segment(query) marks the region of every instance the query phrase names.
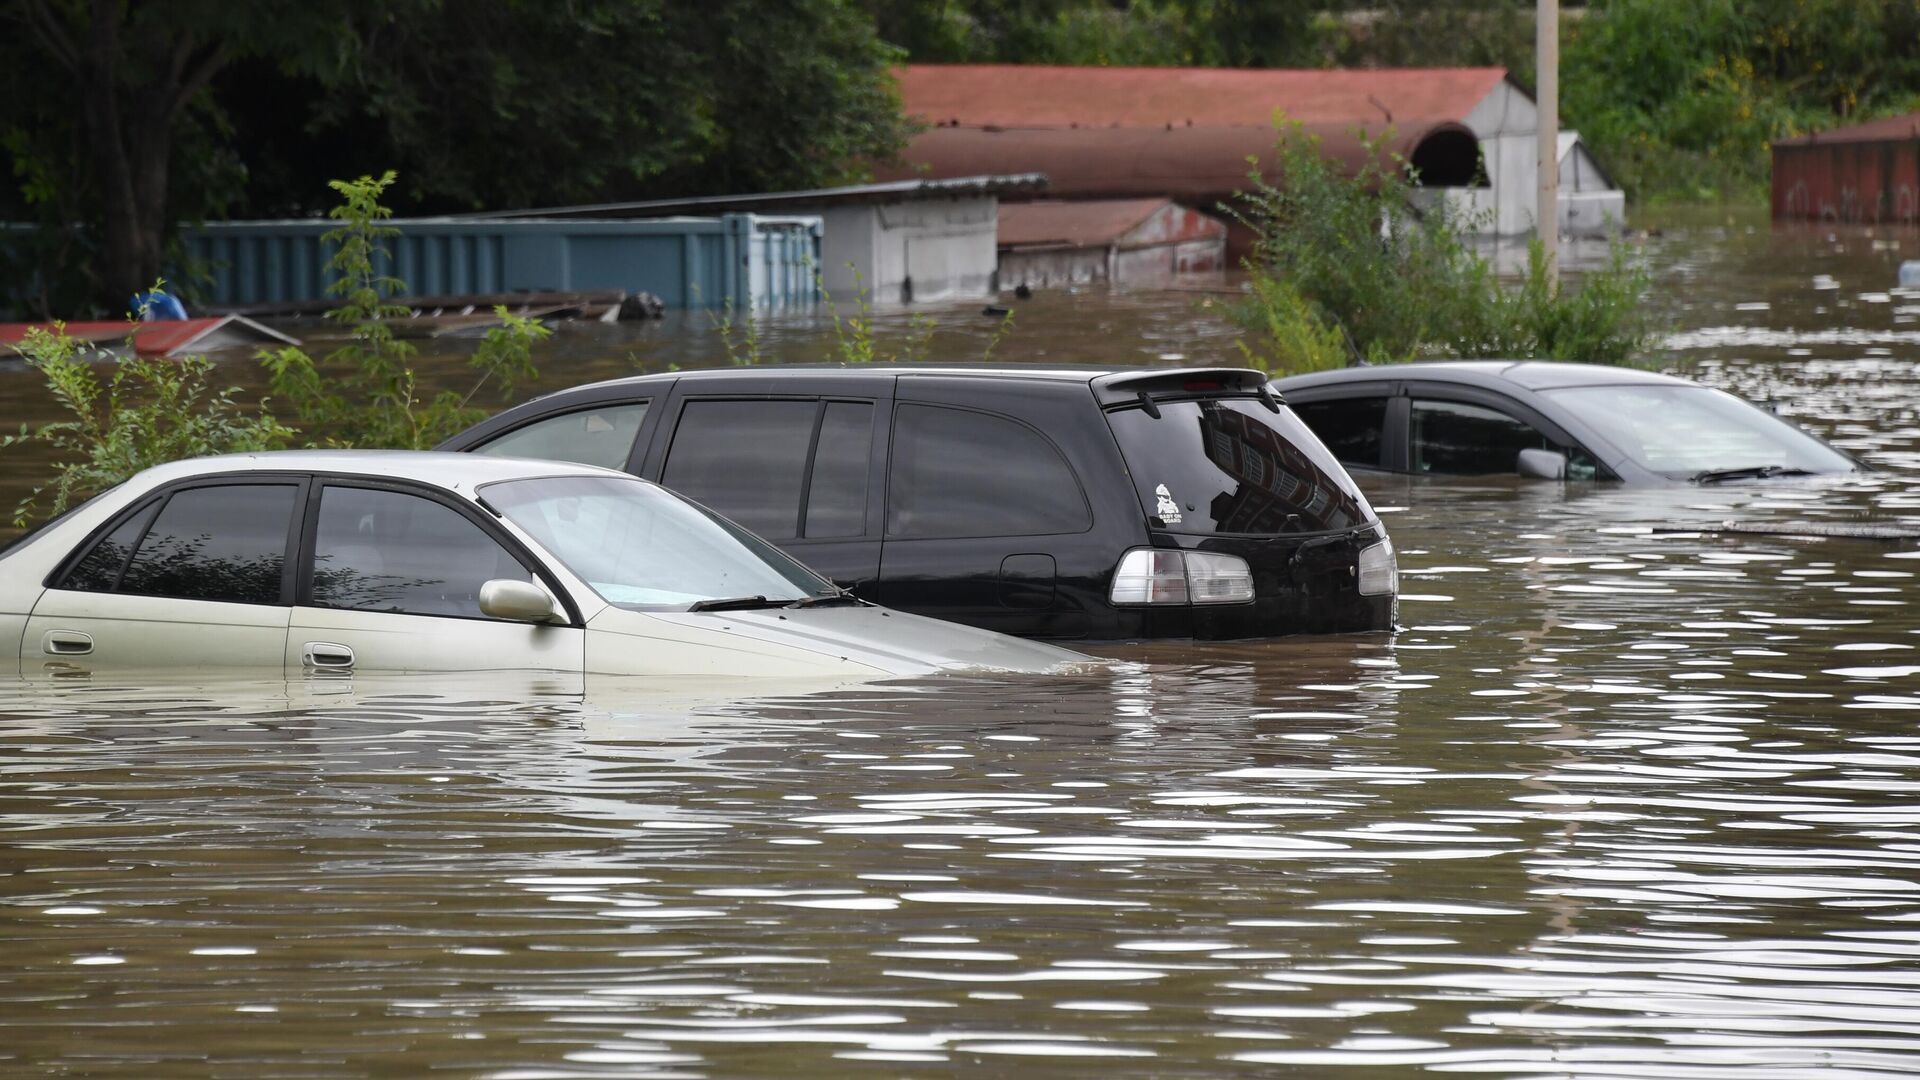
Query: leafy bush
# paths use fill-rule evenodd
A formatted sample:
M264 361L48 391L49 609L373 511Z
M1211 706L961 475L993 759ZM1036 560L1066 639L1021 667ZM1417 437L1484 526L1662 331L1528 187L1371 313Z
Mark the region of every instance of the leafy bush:
M1871 0L1593 0L1583 18L1566 22L1563 79L1563 116L1575 126L1631 197L1664 196L1704 200L1763 196L1770 173L1770 140L1920 107L1920 5Z
M1296 125L1283 127L1276 154L1280 185L1269 184L1256 172L1238 214L1257 236L1247 264L1252 276L1249 298L1234 309L1236 319L1255 341L1242 347L1250 360L1280 373L1336 367L1335 353L1373 363L1429 358L1532 357L1624 364L1652 345L1656 337L1639 300L1646 287L1646 273L1617 243L1608 267L1586 274L1579 288L1563 288L1548 271L1539 246L1530 247L1527 272L1516 289L1505 286L1472 241L1475 223L1415 186L1403 161L1372 144L1361 168L1352 176L1321 154L1318 140Z
M318 361L295 346L259 353L273 393L290 403L301 427L299 431L273 416L269 398L243 407L238 386L215 390L208 383L215 365L205 357L139 357L129 338L126 359L116 359L104 382L81 347L56 323L54 333L31 329L19 349L72 419L37 426L23 425L18 434L0 438L0 450L33 442L56 453L54 479L33 489L15 510L15 525L25 525L43 494L52 492L52 514L154 465L189 457L284 448L304 438L306 446L428 449L487 415L473 400L491 382L502 396L536 375L531 348L551 334L545 326L496 306L500 325L487 331L470 361L478 376L470 390L423 395L411 364L415 348L395 335L388 320L409 311L388 301L406 286L378 269L388 258L382 243L397 231L378 223L392 215L378 200L395 176L332 182L345 201L331 213L341 224L324 237L336 250L328 266L339 277L329 289L345 303L327 315L351 327L350 340Z
M0 450L23 444L40 444L56 453L53 479L34 488L15 508L13 524L24 527L33 515L43 494L51 497L48 514L53 516L149 467L188 457L284 448L296 434L261 408L246 410L234 400L238 387L211 388L212 361L196 356L173 359L137 355L129 339L126 357L115 359L104 381L80 343L66 336L63 325L56 322L53 333L33 328L18 348L29 366L42 373L51 392L71 419L30 427L24 424L18 433L0 438Z
M329 183L344 199L329 215L341 224L322 238L336 249L327 266L337 276L327 290L345 301L326 316L351 327L351 339L318 361L296 346L261 352L273 393L287 400L308 432L320 432L322 446L427 449L488 415L470 403L481 388L493 381L502 395L510 394L518 382L536 377L530 348L552 332L532 319L513 315L502 305L494 309L502 324L488 331L471 361L479 379L465 394L449 390L423 399L412 364L415 346L395 335L389 321L410 311L388 300L406 289L404 283L379 271L390 255L384 246L399 230L380 224L393 213L378 200L397 177L389 170L381 177Z

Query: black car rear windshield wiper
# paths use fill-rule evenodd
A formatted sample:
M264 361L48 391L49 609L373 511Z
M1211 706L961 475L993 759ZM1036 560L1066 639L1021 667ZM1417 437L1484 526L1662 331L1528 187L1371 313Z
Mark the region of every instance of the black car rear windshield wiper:
M1689 477L1692 482L1704 484L1739 479L1767 478L1781 476L1797 476L1814 475L1813 471L1801 468L1774 464L1736 468L1702 470Z
M769 600L765 595L757 595L726 598L713 598L696 601L686 609L690 612L698 612L781 607L786 605L789 601L781 600Z
M865 603L850 592L844 590L826 594L809 596L792 602L786 606L793 608L806 608L829 604L841 603L857 605L861 605Z

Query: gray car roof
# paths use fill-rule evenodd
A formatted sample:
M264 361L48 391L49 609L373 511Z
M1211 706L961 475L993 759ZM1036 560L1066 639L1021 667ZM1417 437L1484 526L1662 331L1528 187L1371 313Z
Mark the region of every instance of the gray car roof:
M1444 382L1498 389L1515 386L1533 391L1578 386L1641 384L1695 385L1688 380L1638 368L1567 362L1527 360L1476 360L1425 362L1363 366L1287 377L1276 381L1275 386L1282 391L1355 383L1406 380Z

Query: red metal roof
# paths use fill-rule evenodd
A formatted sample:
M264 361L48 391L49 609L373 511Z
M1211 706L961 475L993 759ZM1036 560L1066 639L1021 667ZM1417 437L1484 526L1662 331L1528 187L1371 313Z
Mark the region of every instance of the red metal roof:
M1774 141L1773 146L1799 146L1831 143L1920 141L1920 113L1910 113L1850 126Z
M1166 234L1138 238L1157 243L1205 237L1225 237L1225 224L1200 212L1177 207L1170 199L1158 198L1115 200L1059 201L1055 200L1001 204L998 215L997 244L1003 248L1087 248L1108 247L1121 244L1163 210L1173 209L1175 219L1167 224Z
M1198 127L1188 128L1096 128L994 131L976 128L938 128L922 131L903 154L901 164L877 168L880 176L901 175L949 176L988 171L1034 171L1046 174L1050 193L1071 198L1110 198L1169 197L1209 209L1223 197L1251 188L1249 157L1270 163L1275 155L1276 131L1266 126ZM1470 151L1474 146L1471 133L1460 125L1448 123L1427 127L1399 127L1383 149L1412 159L1419 144L1437 134L1463 139ZM1354 173L1367 156L1367 148L1352 132L1341 128L1307 129L1321 138L1321 152Z
M911 65L896 69L907 111L931 125L915 136L897 164L877 168L878 178L949 177L1012 172L1044 172L1052 195L1076 198L1172 197L1204 209L1249 186L1249 158L1273 159L1276 115L1298 122L1321 141L1321 153L1355 172L1368 155L1361 132L1386 138L1382 149L1421 163L1417 149L1433 151L1455 171L1470 174L1479 149L1463 120L1508 77L1503 69L1265 70L994 65Z
M61 331L72 340L95 345L114 346L131 339L138 354L144 356L174 356L248 344L299 344L296 340L237 314L213 317L145 322L113 321L87 321L64 323ZM34 327L53 332L52 323L0 323L0 346L17 346Z
M1270 127L1276 109L1305 124L1364 125L1374 128L1449 121L1459 123L1508 76L1503 68L1479 68L1290 70L1275 69L1149 68L1018 65L908 65L895 70L907 112L931 124L1005 128L1239 126Z

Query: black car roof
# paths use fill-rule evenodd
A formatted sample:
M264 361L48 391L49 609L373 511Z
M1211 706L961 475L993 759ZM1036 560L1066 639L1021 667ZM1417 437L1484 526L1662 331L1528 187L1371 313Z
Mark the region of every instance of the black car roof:
M1535 390L1582 386L1639 384L1694 385L1688 380L1638 368L1554 361L1518 360L1472 360L1373 365L1293 376L1278 380L1275 385L1283 392L1293 389L1382 381L1415 380L1450 383L1496 389L1512 386Z
M804 364L777 364L691 370L623 377L569 388L545 396L624 386L643 387L656 383L688 379L711 381L742 379L896 376L974 377L998 380L1102 384L1129 383L1135 380L1167 380L1204 377L1225 380L1250 390L1265 377L1249 368L1160 367L1112 365L927 364L909 365L891 364L855 365Z

